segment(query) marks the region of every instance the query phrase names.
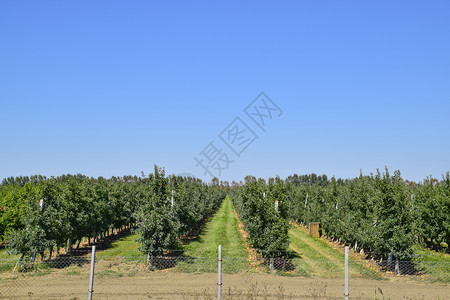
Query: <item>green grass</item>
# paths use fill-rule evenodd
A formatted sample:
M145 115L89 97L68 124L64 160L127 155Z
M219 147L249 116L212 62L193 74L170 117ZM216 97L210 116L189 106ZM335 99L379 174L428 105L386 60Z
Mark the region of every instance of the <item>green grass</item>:
M299 271L299 273L306 273L307 275L329 277L344 277L344 255L331 247L321 239L312 237L307 233L296 227L292 227L289 231L289 236L291 240L290 248L300 255L300 259L294 259L294 263ZM383 279L377 271L368 268L350 259L349 262L349 272L351 276L360 276L379 280Z
M294 264L295 268L294 274L293 275L305 277L311 277L313 274L311 267L305 261L305 260L297 256L292 259L292 263ZM280 275L288 275L288 273L283 273Z
M420 257L420 260L425 261L445 262L450 263L450 255L444 253L436 252L422 246L418 245L417 244L414 248L415 253Z
M80 267L76 266L77 265L73 265L68 267L67 267L65 271L65 274L68 275L80 275Z
M6 249L2 249L1 251L0 249L0 272L8 271L13 269L15 266L17 262L20 257L20 255L10 255L8 254Z
M301 233L300 236L293 234L293 230L298 230L294 228L290 230L290 237L291 243L290 248L299 254L302 260L303 264L298 266L304 273L311 274L321 276L333 277L337 276L341 276L342 270L335 264L321 253L312 247L307 243L304 240L303 232L299 231ZM297 265L299 262L297 259ZM317 241L312 241L315 243Z
M44 276L49 274L53 271L52 270L49 265L48 265L45 263L36 263L35 262L33 271L28 273L29 276Z
M227 196L214 216L208 222L205 226L202 232L197 238L187 245L183 246L184 254L186 258L186 262L179 264L178 267L184 270L192 272L202 272L209 271L213 272L217 270L218 245L222 245L222 270L228 273L237 272L248 268L247 257L247 253L244 247L243 239L238 227L238 222L234 214L231 199Z
M439 253L428 249L422 246L417 245L414 247L415 253L419 256L416 260L416 265L417 269L428 275L429 275L429 279L433 282L439 282L450 283L450 255L443 253Z
M139 238L139 234L133 234L121 238L113 242L110 247L106 250L98 251L96 255L97 259L103 259L108 260L115 259L118 257L123 258L127 261L145 261L145 255L138 250L139 244L136 240Z
M102 271L97 273L96 276L98 276L100 278L106 278L104 277L111 278L119 278L124 276L125 274L121 272L109 269Z

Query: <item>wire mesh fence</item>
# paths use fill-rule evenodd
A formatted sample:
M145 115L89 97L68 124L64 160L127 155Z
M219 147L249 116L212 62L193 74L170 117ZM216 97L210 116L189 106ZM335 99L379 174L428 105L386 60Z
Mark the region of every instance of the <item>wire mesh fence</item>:
M218 260L217 253L205 251L193 253L178 251L171 251L158 255L145 255L138 251L121 251L107 250L96 253L93 295L93 299L218 299ZM286 255L282 257L268 258L224 250L221 262L222 279L221 292L221 299L344 299L345 287L345 266L344 259L307 259L297 255ZM0 299L85 299L88 295L90 273L91 253L84 251L50 257L47 253L42 256L28 254L11 256L0 260ZM362 260L350 259L348 264L349 286L349 299L450 299L450 263L446 261L430 261L422 260L414 261Z

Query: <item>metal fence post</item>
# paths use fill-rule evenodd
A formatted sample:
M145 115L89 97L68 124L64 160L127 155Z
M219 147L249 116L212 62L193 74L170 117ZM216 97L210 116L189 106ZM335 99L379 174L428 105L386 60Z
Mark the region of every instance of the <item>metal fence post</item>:
M345 300L348 300L349 298L349 260L349 248L347 245L345 248L345 292L344 297L345 295Z
M95 257L96 245L92 246L91 267L90 272L90 276L89 291L88 300L92 300L93 288L94 273L95 261Z
M218 247L218 294L217 299L220 300L221 298L221 287L222 283L221 278L221 274L222 256L222 248L220 244Z

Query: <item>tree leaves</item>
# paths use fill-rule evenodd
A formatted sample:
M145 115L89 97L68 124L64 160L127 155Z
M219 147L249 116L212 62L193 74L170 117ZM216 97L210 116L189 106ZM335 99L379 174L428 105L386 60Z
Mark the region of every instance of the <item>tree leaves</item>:
M249 235L250 241L254 248L265 256L270 257L283 256L289 245L288 231L289 225L287 218L287 192L285 184L280 178L270 179L268 186L263 179L257 179L252 176L247 176L243 187L236 187L231 190L231 199L233 200L234 206ZM278 209L275 209L275 201L278 201Z

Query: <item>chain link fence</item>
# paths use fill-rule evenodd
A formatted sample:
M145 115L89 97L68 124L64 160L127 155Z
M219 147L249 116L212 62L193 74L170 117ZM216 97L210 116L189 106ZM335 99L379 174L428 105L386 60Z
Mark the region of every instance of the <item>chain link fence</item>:
M215 252L193 252L171 251L161 255L149 256L137 251L123 251L107 250L96 252L94 282L92 299L218 299L218 258ZM272 258L264 258L254 254L245 255L224 249L221 262L221 299L345 299L345 259L307 259L294 255ZM0 299L85 299L88 295L90 275L91 252L74 252L70 254L57 255L50 258L47 254L34 256L29 254L11 256L0 260ZM450 262L420 260L419 261L363 260L350 259L348 263L349 289L349 299L450 299Z

